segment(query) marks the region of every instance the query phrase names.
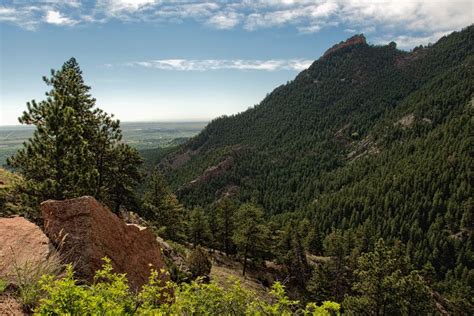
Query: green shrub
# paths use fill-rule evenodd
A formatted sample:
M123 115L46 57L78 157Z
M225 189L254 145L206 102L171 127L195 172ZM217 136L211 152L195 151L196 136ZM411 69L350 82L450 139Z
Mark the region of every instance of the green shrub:
M148 313L152 311L158 307L156 306L161 306L162 309L168 309L170 304L172 304L174 299L173 294L177 288L177 284L171 281L164 282L164 278L161 277L165 273L169 274L162 269L159 274L157 270L152 270L150 275L148 284L144 285L142 289L138 295L138 302L137 306L139 306L142 313Z
M339 315L339 304L331 302L324 302L322 306L311 303L304 308L300 307L298 302L290 300L285 293L284 287L279 283L274 284L271 291L272 300L268 302L256 297L255 293L243 288L239 282L234 282L229 288L223 288L214 282L204 283L199 279L188 284L184 283L179 284L169 281L165 282L163 276L164 271L152 271L148 284L144 285L141 291L136 295L131 292L124 274L113 273L110 260L105 259L103 269L97 272L93 285L77 285L73 273L72 267L68 266L66 274L63 278L57 279L51 276L44 276L39 284L46 295L41 299L40 305L35 312L40 315L143 315L294 315Z
M173 282L179 283L186 282L190 280L191 276L189 272L182 269L180 264L179 266L172 260L174 259L164 256L164 260L169 272L170 278Z
M74 278L72 266L68 265L66 270L66 274L63 278L55 280L53 276L45 275L39 283L42 289L47 293L45 298L41 299L39 308L35 312L41 315L59 315L64 314L77 315L89 313L91 304L90 290L84 286L77 286Z
M2 294L6 289L8 285L8 282L6 280L0 279L0 294Z
M39 283L46 296L40 300L40 305L36 312L41 315L62 315L66 314L73 315L83 315L87 314L102 315L124 315L131 314L135 307L135 301L133 296L129 289L128 282L124 274L113 273L110 259L104 258L104 264L102 270L97 271L92 285L77 285L71 264L67 268L65 277L56 280L53 276L44 276Z
M166 241L172 249L176 251L177 253L183 257L186 257L189 251L188 250L185 246L177 242L175 242L171 240L166 240Z
M189 268L193 278L204 277L208 276L211 272L212 264L205 252L201 247L195 247L188 256L187 261Z

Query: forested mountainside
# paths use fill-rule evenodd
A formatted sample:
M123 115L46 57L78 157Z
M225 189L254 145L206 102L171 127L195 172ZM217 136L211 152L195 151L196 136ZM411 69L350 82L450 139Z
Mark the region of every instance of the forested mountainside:
M472 72L474 31L472 26L443 38L430 47L420 47L410 52L399 51L394 43L386 46L370 46L361 35L358 40L352 39L330 50L309 68L298 75L295 80L277 88L257 106L237 115L220 117L211 122L202 132L162 162L174 189L180 192L179 197L188 205L208 204L226 193L237 193L241 200L255 199L271 214L301 209L333 186L326 186L322 179L361 158L368 163L392 147L417 139L423 139L467 110L472 94ZM401 159L397 154L393 161Z
M224 196L231 196L243 202L250 200L262 206L265 212L283 227L291 220L308 220L322 239L339 230L344 237L347 256L354 247L363 252L368 251L379 237L389 241L399 240L406 245L406 250L416 267L433 267L438 280L447 280L438 287L450 287L450 292L474 282L473 223L473 207L472 172L474 140L473 126L474 48L474 27L470 26L442 38L435 44L405 52L397 49L395 42L385 46L368 45L363 36L357 36L332 48L291 82L277 88L258 105L240 114L216 118L197 136L161 161L161 166L181 201L187 206L208 206Z

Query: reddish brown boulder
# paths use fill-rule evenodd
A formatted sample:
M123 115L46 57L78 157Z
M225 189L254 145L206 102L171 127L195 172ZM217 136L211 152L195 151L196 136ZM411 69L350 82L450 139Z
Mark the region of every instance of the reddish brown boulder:
M12 218L0 218L0 278L15 283L16 275L15 271L19 269L35 270L40 269L46 273L51 271L48 270L57 258L57 254L49 240L39 227L22 217L14 217Z
M41 208L44 220L45 232L53 242L57 244L62 256L66 261L74 264L77 277L91 282L96 270L101 268L103 262L102 258L107 257L111 259L114 271L126 274L132 289L137 290L144 284L148 282L151 268L159 270L165 267L160 248L155 236L150 230L131 224L127 224L92 197L87 196L63 201L48 200L42 203Z

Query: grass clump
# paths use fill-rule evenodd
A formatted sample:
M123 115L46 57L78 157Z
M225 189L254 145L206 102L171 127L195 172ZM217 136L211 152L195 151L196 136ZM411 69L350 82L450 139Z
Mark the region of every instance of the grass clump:
M8 282L6 280L0 279L0 295L4 293L8 285Z
M56 275L60 273L63 268L57 255L52 255L47 260L39 262L26 262L20 265L15 263L13 267L13 275L10 283L13 284L16 289L16 295L19 302L23 307L24 310L29 311L33 309L37 306L39 301L42 296L43 292L41 288L40 281L44 275Z

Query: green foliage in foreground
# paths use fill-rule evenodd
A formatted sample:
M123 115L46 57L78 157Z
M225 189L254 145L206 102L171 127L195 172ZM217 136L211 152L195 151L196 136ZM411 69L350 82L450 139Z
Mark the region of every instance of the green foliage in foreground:
M2 294L6 289L8 284L5 280L1 279L0 280L0 294Z
M102 270L97 272L94 283L89 286L76 284L72 267L68 266L64 277L57 279L52 276L44 276L40 282L41 286L45 293L45 297L40 301L40 306L34 311L38 315L181 315L334 315L339 315L339 304L327 301L320 306L310 302L305 308L299 307L298 302L290 300L285 294L284 287L279 283L274 284L270 293L272 298L270 302L257 298L253 292L245 289L236 281L230 288L223 288L212 282L208 284L197 282L178 284L171 282L163 283L160 272L152 271L149 281L138 294L133 294L129 288L127 280L124 274L113 273L111 264L109 259L104 259L105 263Z

